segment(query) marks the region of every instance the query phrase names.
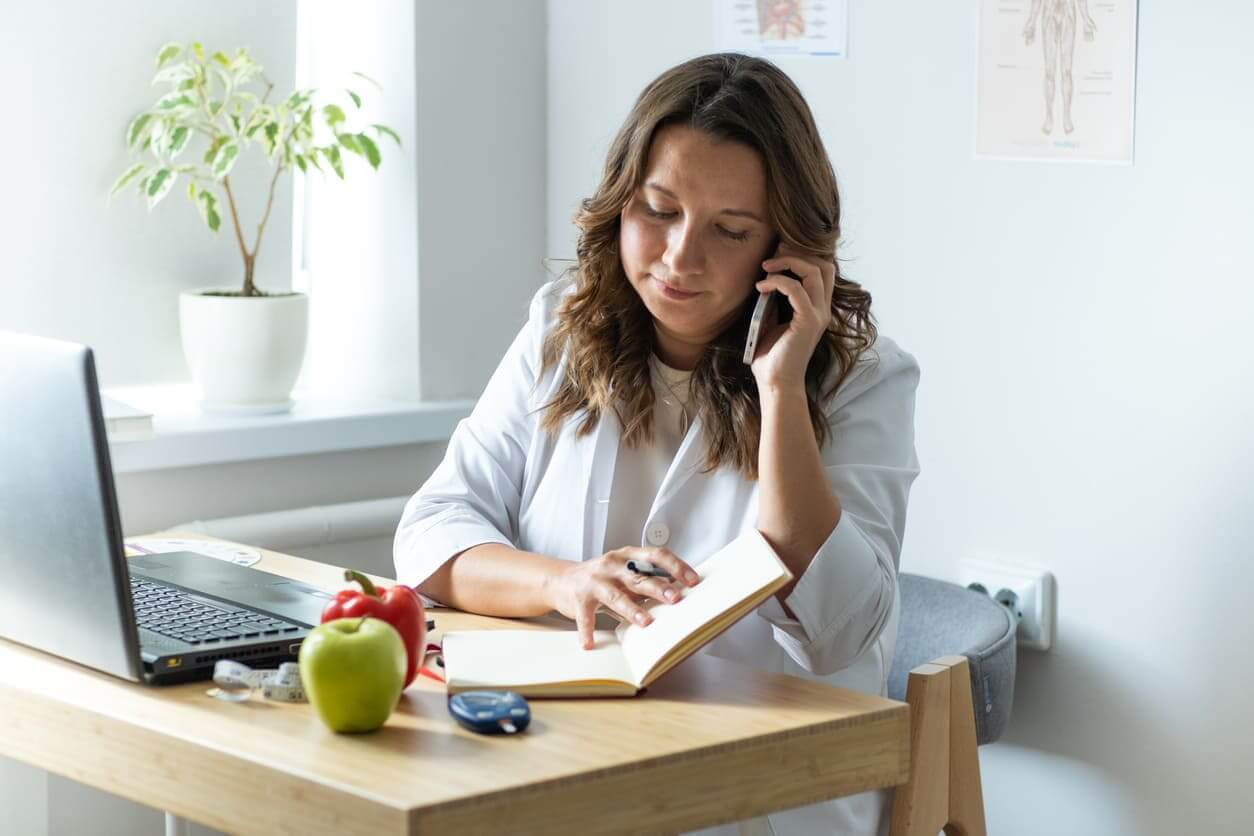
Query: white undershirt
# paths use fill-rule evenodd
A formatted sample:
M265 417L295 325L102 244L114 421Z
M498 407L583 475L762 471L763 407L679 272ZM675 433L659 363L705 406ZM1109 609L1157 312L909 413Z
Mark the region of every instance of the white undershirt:
M691 372L672 368L664 364L654 354L650 359L650 377L655 391L654 422L654 444L630 448L621 440L615 465L607 523L605 545L606 551L630 545L636 546L645 544L642 536L645 523L661 484L685 437L690 421L686 418L685 409L688 403Z

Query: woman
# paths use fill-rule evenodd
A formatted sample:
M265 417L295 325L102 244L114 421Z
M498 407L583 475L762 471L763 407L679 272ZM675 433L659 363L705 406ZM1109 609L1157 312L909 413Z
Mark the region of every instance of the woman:
M836 181L808 107L792 81L770 62L738 54L696 58L667 71L644 90L611 147L600 186L581 206L576 266L534 295L528 322L515 339L472 413L454 432L445 459L406 507L394 544L398 579L435 600L466 611L521 618L556 611L574 620L583 646L589 648L598 607L647 625L644 599L669 600L697 578L691 568L752 526L761 532L794 574L795 581L703 651L764 668L883 694L896 639L897 572L909 487L919 471L913 445L913 408L919 370L913 358L875 331L867 292L841 276L834 255L840 224ZM770 815L776 833L874 833L887 822L882 791ZM770 317L749 367L742 360L750 311L760 295L776 290L792 317ZM674 580L636 575L625 566L634 557L666 569Z

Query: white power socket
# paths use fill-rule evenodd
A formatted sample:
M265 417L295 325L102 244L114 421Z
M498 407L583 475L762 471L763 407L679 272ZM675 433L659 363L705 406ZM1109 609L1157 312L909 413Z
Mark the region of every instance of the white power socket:
M1055 585L1053 574L1040 568L974 559L964 559L959 561L959 584L966 587L976 584L982 585L989 595L1010 608L1019 616L1017 639L1020 646L1047 651L1052 645L1054 637Z

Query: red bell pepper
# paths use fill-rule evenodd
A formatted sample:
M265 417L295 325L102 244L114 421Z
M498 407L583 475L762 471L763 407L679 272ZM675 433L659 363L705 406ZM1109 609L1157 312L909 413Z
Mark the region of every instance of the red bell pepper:
M376 586L363 574L354 570L345 570L345 580L358 582L363 590L342 589L324 609L321 618L322 624L338 618L371 616L384 620L397 630L407 651L406 688L415 679L424 655L426 634L426 620L421 600L413 588L399 584L391 587Z

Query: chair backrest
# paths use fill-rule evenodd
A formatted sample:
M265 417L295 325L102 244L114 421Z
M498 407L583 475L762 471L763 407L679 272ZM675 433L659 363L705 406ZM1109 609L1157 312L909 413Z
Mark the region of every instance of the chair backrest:
M911 669L941 656L966 656L970 670L977 742L981 745L995 741L1002 735L1008 723L1013 697L1016 656L1016 622L1008 610L987 596L952 583L901 572L898 577L901 598L901 609L896 651L888 683L888 694L891 699L905 700L908 675Z

